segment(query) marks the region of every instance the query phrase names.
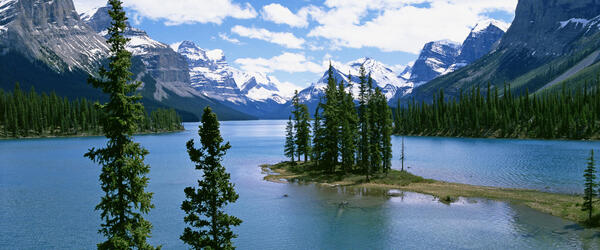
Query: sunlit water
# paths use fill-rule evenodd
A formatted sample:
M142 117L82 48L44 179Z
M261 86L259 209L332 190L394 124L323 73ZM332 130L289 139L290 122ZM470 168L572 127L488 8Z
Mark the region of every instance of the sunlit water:
M234 244L242 249L400 249L479 248L493 249L524 248L537 249L600 248L600 237L597 231L583 229L571 222L537 212L525 207L481 199L463 199L450 205L439 203L429 196L406 192L403 197L389 197L366 190L345 190L307 185L270 183L265 181L258 164L281 162L285 121L238 121L222 123L222 134L233 145L224 162L240 195L238 202L229 207L228 211L245 222L234 230L239 235ZM100 221L98 212L93 210L102 194L98 182L99 167L82 156L91 147L101 147L106 140L101 137L87 137L0 141L0 249L92 249L103 239L97 232ZM467 139L407 137L405 141L408 168L412 172L429 178L482 185L529 188L569 193L581 191L582 173L589 150L600 146L597 142ZM136 140L150 151L146 162L152 166L148 190L154 193L154 208L148 217L154 226L151 243L163 245L164 249L183 249L187 247L178 239L184 228L183 213L179 208L184 197L183 188L194 184L199 175L187 157L185 141L196 137L197 124L186 124L186 131L172 134L136 136ZM394 168L399 168L400 137L395 137L394 142ZM346 201L348 206L339 206Z

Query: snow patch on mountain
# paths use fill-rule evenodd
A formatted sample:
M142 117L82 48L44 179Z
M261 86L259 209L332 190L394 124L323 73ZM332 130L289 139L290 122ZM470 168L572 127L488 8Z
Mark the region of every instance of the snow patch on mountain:
M380 88L386 97L390 99L397 94L405 95L411 92L414 84L399 76L402 73L406 74L406 72L400 72L395 71L388 66L371 58L362 58L346 63L332 61L331 65L333 69L333 76L337 83L343 81L347 92L351 93L356 100L359 94L359 85L360 67L364 66L366 74L370 74L373 80L374 86ZM322 97L327 86L328 72L325 72L323 76L316 82L299 93L299 99L303 102L310 102L317 101ZM408 67L401 67L405 69Z
M479 34L479 33L483 32L491 26L494 26L500 29L505 32L507 31L511 24L493 19L488 19L483 21L479 22L472 28L471 32L475 34Z
M562 29L565 28L568 24L572 23L576 25L574 26L578 26L581 25L581 27L583 27L587 26L590 21L590 20L582 18L571 18L571 19L564 21L560 21L560 28L558 29Z

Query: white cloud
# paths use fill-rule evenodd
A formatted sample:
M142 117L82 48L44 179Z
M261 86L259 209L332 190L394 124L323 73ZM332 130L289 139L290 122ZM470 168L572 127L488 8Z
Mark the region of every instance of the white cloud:
M261 15L264 20L271 21L278 24L286 24L292 27L307 27L309 23L308 22L308 15L319 10L314 6L309 6L301 8L296 14L292 13L288 8L281 5L277 3L273 3L262 7Z
M241 66L242 70L246 71L266 73L277 71L281 71L291 73L303 72L322 73L324 69L323 65L318 64L311 61L302 54L296 53L284 52L283 54L267 59L262 57L256 58L240 58L235 60L235 63Z
M309 32L308 37L320 37L328 39L336 46L352 48L373 47L386 51L401 51L417 54L425 43L431 41L445 39L460 41L464 40L471 28L478 22L488 19L484 13L491 11L500 11L513 12L518 0L414 0L408 1L386 0L374 0L370 1L358 0L327 0L325 4L326 8L311 12L311 17L320 24ZM431 8L416 7L412 4L428 2ZM374 18L368 19L373 14L377 14Z
M257 11L248 3L244 4L235 3L230 0L172 0L168 1L160 0L126 0L123 5L132 9L141 17L163 21L168 25L176 25L188 23L210 23L221 24L224 19L229 17L239 19L248 19L257 17ZM106 0L75 0L74 2L77 9L80 13L92 8L106 5Z
M224 33L220 33L218 34L221 39L228 42L239 45L242 44L238 39L229 37L227 34Z
M272 32L268 30L261 28L249 28L238 25L232 27L231 32L243 37L258 39L277 44L288 48L297 49L301 49L306 40L301 38L297 38L294 34L287 32Z

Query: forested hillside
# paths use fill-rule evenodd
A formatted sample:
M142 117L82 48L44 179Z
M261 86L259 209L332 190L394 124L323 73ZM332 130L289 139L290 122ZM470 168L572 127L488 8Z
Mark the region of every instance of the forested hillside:
M102 115L95 106L97 102L82 98L71 100L65 97L59 97L55 92L38 94L33 87L27 92L22 91L17 83L13 92L5 92L0 88L0 138L38 137L57 136L100 135L103 128L99 125L99 119ZM138 133L145 133L168 132L183 130L181 119L173 109L166 109L158 108L145 115L138 125Z

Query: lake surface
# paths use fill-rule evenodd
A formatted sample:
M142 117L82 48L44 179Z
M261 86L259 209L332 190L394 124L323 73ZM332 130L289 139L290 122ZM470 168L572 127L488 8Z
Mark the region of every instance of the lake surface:
M430 196L406 192L402 197L389 197L366 190L347 190L309 185L271 183L264 181L258 164L275 163L285 159L282 152L285 121L222 121L222 134L233 145L224 162L240 195L238 202L229 207L227 211L245 221L234 230L239 236L234 243L241 249L427 249L451 248L522 249L600 249L600 232L592 230L585 230L571 222L537 212L526 207L482 199L463 199L450 205L437 202ZM102 238L97 232L100 221L98 212L93 210L102 194L98 182L99 167L82 156L89 147L102 147L106 140L101 137L15 140L0 141L0 249L93 249ZM590 149L600 149L599 142L520 140L461 139L449 138L407 137L405 141L407 159L406 164L411 172L428 178L481 185L528 188L565 193L580 193L582 176ZM152 244L162 244L164 249L186 249L179 239L184 227L183 213L179 208L184 197L183 189L194 184L199 175L187 157L185 141L197 137L197 124L188 123L184 132L170 134L137 136L136 140L150 151L146 161L152 168L148 190L154 193L155 207L147 217L154 224ZM394 168L399 168L400 137L394 137ZM339 206L346 200L349 206Z

